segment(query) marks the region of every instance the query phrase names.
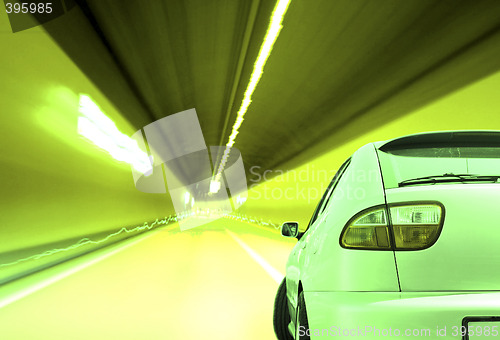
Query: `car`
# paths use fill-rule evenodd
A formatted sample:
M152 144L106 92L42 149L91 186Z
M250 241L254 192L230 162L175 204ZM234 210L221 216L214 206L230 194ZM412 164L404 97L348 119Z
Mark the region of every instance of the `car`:
M278 339L325 339L337 336L368 339L386 338L475 339L500 339L500 131L441 131L410 135L381 142L370 143L360 148L341 165L320 200L304 233L300 233L298 222L286 222L281 227L281 235L298 239L287 261L285 277L276 294L274 310L274 328Z

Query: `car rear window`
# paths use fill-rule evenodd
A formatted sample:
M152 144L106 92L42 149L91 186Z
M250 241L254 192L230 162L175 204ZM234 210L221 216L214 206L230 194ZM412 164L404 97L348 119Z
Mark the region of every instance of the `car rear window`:
M496 146L440 146L432 147L405 148L399 148L391 150L378 150L380 163L385 186L387 189L398 187L398 183L407 180L429 176L437 176L450 173L455 174L492 175L500 175L500 147ZM433 185L429 183L426 185Z

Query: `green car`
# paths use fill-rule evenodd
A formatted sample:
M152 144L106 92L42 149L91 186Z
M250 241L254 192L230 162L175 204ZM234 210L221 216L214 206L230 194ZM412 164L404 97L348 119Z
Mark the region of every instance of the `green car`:
M500 339L500 131L446 131L411 135L387 141L371 143L360 148L340 167L317 206L305 233L300 234L297 222L285 222L280 229L283 236L299 238L287 261L286 276L276 295L274 315L274 327L278 339L328 339L335 337L371 339L394 338L463 339Z

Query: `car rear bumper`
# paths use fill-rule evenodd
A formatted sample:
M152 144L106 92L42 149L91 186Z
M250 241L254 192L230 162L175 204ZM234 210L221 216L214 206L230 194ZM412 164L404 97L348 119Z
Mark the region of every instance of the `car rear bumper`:
M409 293L389 292L305 292L305 298L309 324L309 329L312 339L328 339L334 337L342 337L370 339L404 338L453 339L462 339L462 323L464 318L473 316L490 317L500 317L500 292L413 292ZM497 325L496 330L500 333L500 321L486 324L490 327ZM484 328L486 323L475 323L474 327ZM490 336L491 339L500 338L500 334L496 336Z

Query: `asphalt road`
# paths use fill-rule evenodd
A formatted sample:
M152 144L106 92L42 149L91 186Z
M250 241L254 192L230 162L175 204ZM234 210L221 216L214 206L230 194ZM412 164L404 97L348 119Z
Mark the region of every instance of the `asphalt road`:
M66 264L66 273L51 273L37 289L32 287L38 283L32 279L27 293L6 303L0 309L0 336L1 340L60 339L124 339L144 340L170 339L275 339L272 324L272 306L278 283L283 276L286 260L295 240L282 238L276 231L244 222L222 219L204 226L181 232L176 225L153 232L125 246L121 246L112 252L101 252L100 257L80 259L78 264Z

